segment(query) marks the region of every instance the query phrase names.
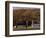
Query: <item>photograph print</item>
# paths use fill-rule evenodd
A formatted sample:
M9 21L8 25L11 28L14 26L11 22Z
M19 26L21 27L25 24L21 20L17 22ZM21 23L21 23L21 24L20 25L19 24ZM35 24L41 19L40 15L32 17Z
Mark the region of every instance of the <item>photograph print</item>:
M24 2L18 2L14 1L16 2L12 1L8 1L10 2L6 1L5 6L6 4L6 8L5 12L6 10L5 17L6 15L5 20L6 18L5 25L5 33L6 31L5 36L21 36L34 35L41 35L45 34L45 4L43 3L38 3Z
M20 30L40 30L40 8L34 8L22 7L13 7L13 31Z

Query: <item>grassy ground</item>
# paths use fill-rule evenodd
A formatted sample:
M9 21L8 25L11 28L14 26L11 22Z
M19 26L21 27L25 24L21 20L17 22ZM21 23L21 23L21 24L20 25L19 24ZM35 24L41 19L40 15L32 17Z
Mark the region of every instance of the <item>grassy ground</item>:
M28 27L20 25L15 28L12 29L15 30L31 30L33 28L30 26L26 26Z

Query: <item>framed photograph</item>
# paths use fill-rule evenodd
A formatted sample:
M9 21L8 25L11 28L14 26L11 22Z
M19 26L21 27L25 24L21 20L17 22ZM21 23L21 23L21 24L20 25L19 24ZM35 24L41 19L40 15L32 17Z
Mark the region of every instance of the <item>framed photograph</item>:
M28 2L24 2L10 1L6 1L5 4L5 36L9 37L14 36L21 36L34 35L44 35L45 33L45 4L43 3L36 3Z

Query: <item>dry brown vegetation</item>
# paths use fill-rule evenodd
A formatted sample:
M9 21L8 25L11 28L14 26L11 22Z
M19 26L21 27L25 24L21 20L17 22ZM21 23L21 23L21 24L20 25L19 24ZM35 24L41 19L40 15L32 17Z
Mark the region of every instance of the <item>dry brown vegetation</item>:
M13 10L13 16L15 21L16 18L16 22L18 20L31 20L29 21L33 20L37 19L35 20L40 20L40 9L34 8L36 9L17 9Z

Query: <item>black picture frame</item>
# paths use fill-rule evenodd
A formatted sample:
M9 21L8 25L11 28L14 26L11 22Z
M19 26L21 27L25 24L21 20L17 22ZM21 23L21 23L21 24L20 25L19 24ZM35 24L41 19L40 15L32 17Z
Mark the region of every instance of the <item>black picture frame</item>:
M45 4L44 3L40 3L30 2L24 2L12 1L5 1L5 36L8 37L20 36L24 36L35 35L44 35L45 33ZM34 4L39 5L43 5L43 9L44 7L43 12L44 12L43 15L43 21L44 19L43 25L44 25L43 29L43 33L32 34L28 34L16 35L9 35L9 4L11 3L17 3L28 4L32 4L36 5Z

